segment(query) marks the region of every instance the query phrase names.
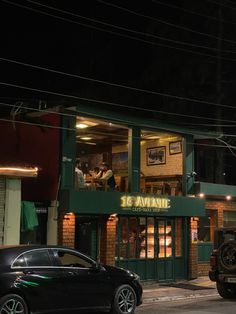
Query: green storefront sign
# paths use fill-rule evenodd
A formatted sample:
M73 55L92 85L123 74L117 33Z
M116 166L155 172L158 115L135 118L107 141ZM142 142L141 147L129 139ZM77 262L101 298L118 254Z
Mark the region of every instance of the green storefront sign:
M107 214L130 215L138 214L136 215L161 216L183 216L181 217L201 216L205 216L205 207L204 200L199 198L178 196L174 197L168 196L158 196L150 194L149 195L138 193L124 193L114 192L92 191L76 191L72 189L61 190L60 207L64 212L72 212L80 214Z

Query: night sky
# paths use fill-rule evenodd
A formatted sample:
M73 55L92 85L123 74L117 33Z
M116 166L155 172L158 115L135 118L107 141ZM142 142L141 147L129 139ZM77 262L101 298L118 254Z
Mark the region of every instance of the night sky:
M0 0L1 39L0 66L1 83L0 87L1 115L6 115L10 108L3 103L12 104L22 100L26 106L37 108L39 101L44 101L49 108L57 104L68 106L83 102L90 106L99 106L94 100L104 101L100 106L114 110L123 110L129 113L160 119L164 121L205 130L222 131L227 135L223 139L234 146L235 125L236 73L236 3L231 0L163 0L127 1L112 0L61 1ZM71 98L53 95L46 91L90 99L91 101L73 100ZM42 90L33 92L19 86ZM65 73L56 73L46 69ZM17 85L17 88L5 84ZM135 107L142 109L137 111ZM39 67L34 68L28 65Z

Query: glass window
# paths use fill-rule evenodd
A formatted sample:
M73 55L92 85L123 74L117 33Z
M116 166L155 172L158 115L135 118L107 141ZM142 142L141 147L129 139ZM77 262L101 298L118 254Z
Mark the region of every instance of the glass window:
M172 255L172 226L171 221L158 220L158 230L159 248L158 257L161 258L167 257L171 257Z
M76 121L76 161L78 161L74 174L75 184L75 189L84 190L103 190L107 191L112 190L124 192L128 190L128 130L127 126L115 124L108 120L104 120L77 116ZM105 162L106 166L102 163Z
M30 251L25 253L19 257L16 261L13 266L35 266L33 267L42 266L52 266L52 263L49 254L48 250L33 250L35 251Z
M147 258L154 258L154 247L155 249L154 242L154 218L151 217L147 219Z
M146 251L147 245L146 241L147 237L146 226L146 218L142 217L139 220L139 258L146 258Z
M15 261L12 266L15 267L25 267L26 265L26 263L23 255L22 255L18 257Z
M213 241L214 239L214 230L217 226L217 211L215 210L208 210L205 217L199 217L198 220L198 241L202 242L206 242Z
M93 266L93 262L87 259L82 256L75 254L72 252L64 250L54 250L54 255L57 256L60 262L61 266L68 267L75 267L86 268L90 268Z
M235 227L236 223L236 212L234 211L224 211L223 218L223 226L226 227Z

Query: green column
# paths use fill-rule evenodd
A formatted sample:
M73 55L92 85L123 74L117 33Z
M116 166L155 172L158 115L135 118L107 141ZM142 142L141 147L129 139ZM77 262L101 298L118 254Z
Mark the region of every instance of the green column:
M192 194L193 192L193 186L195 177L194 168L194 140L193 136L189 135L187 135L183 140L183 195Z
M62 124L63 130L62 128L61 145L61 188L72 188L74 185L74 173L76 150L76 117L74 116L65 116L63 117L62 118Z
M140 190L140 128L131 126L129 129L128 144L128 184L129 192L139 192Z

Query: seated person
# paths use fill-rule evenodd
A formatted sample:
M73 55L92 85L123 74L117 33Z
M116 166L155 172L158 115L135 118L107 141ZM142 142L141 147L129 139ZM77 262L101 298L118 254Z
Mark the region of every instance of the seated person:
M75 188L79 189L82 188L86 188L84 177L83 173L81 169L81 162L79 161L76 162L75 173Z
M101 169L97 175L96 174L96 178L98 178L107 182L107 183L109 190L114 190L116 185L114 175L108 164L105 162L103 162L102 165Z

